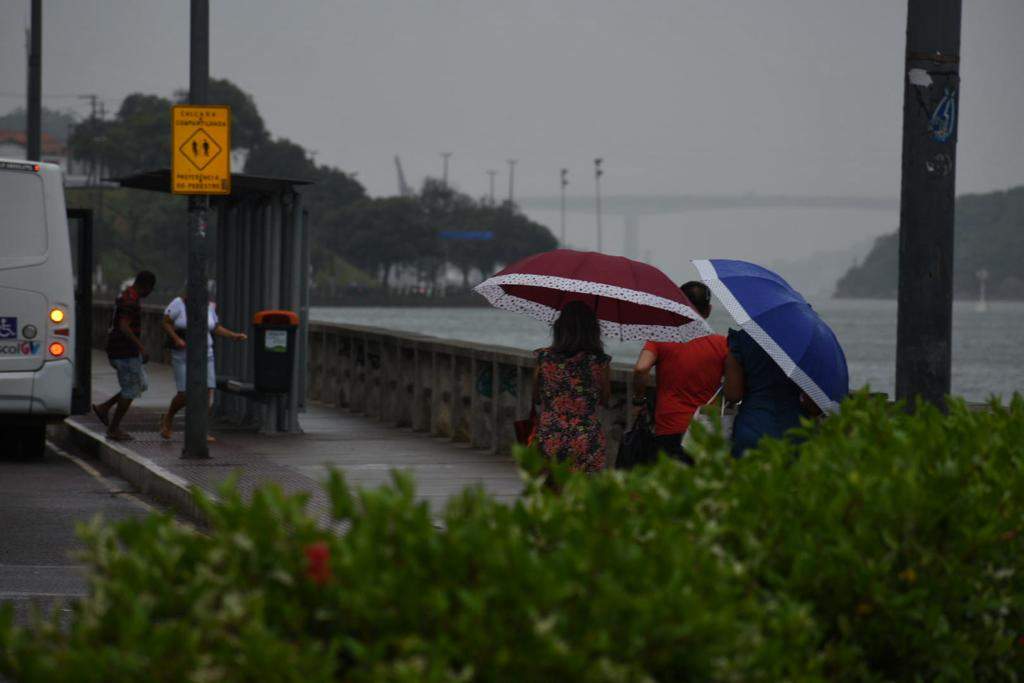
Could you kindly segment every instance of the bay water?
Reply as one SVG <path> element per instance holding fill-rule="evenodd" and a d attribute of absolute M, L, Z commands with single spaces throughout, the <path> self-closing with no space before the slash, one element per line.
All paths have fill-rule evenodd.
<path fill-rule="evenodd" d="M 963 301 L 954 303 L 952 392 L 971 401 L 982 401 L 993 395 L 1000 396 L 1005 403 L 1015 391 L 1024 393 L 1024 302 L 990 302 L 987 311 L 977 311 L 974 302 Z M 481 343 L 532 350 L 550 343 L 550 327 L 524 315 L 488 308 L 313 307 L 309 317 L 315 321 L 363 325 Z M 813 302 L 815 308 L 835 332 L 847 355 L 852 389 L 868 385 L 874 391 L 893 393 L 896 339 L 896 301 L 825 299 Z M 606 349 L 616 362 L 633 363 L 642 347 L 642 342 L 606 341 Z M 722 334 L 736 325 L 724 310 L 715 308 L 709 321 L 715 331 Z"/>

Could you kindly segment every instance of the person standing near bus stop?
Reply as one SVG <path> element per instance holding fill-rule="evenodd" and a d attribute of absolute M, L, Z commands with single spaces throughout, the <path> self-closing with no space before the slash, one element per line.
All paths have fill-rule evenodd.
<path fill-rule="evenodd" d="M 107 426 L 107 438 L 117 441 L 128 441 L 132 439 L 131 435 L 120 429 L 120 425 L 133 400 L 139 397 L 148 387 L 147 378 L 143 364 L 148 361 L 148 355 L 141 341 L 141 300 L 152 294 L 157 279 L 151 271 L 143 270 L 136 275 L 133 284 L 123 290 L 117 299 L 108 332 L 107 349 L 108 358 L 117 375 L 120 391 L 105 402 L 92 405 L 92 409 L 100 421 Z M 110 415 L 111 408 L 115 412 Z"/>
<path fill-rule="evenodd" d="M 186 337 L 187 325 L 187 290 L 183 290 L 182 294 L 171 301 L 164 311 L 163 328 L 171 344 L 171 361 L 177 392 L 172 399 L 167 411 L 161 417 L 159 423 L 159 431 L 162 438 L 167 439 L 172 438 L 174 417 L 178 411 L 185 407 L 186 401 L 187 371 Z M 207 384 L 209 395 L 209 402 L 212 403 L 213 393 L 216 388 L 216 376 L 213 340 L 214 335 L 236 341 L 247 341 L 247 334 L 230 330 L 220 323 L 212 297 L 208 305 L 207 366 Z M 214 437 L 207 435 L 207 442 L 214 442 Z M 211 287 L 211 298 L 214 291 Z"/>

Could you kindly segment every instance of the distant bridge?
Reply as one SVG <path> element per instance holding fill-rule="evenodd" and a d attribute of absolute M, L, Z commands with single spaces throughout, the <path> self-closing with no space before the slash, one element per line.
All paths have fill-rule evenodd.
<path fill-rule="evenodd" d="M 899 209 L 899 199 L 894 197 L 803 196 L 746 194 L 742 195 L 618 195 L 602 196 L 602 214 L 636 217 L 647 215 L 673 214 L 691 211 L 706 211 L 736 209 L 800 208 L 855 209 L 881 211 L 895 211 Z M 559 211 L 561 204 L 560 196 L 535 196 L 518 199 L 516 204 L 525 209 Z M 566 196 L 566 211 L 573 213 L 595 213 L 595 202 L 593 196 Z"/>

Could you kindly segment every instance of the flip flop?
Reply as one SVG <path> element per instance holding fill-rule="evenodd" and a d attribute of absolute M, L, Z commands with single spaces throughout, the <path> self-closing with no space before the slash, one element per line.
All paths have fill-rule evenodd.
<path fill-rule="evenodd" d="M 158 430 L 162 438 L 169 441 L 172 437 L 172 427 L 167 421 L 167 414 L 162 414 L 160 417 Z"/>
<path fill-rule="evenodd" d="M 92 410 L 101 423 L 105 426 L 108 426 L 109 422 L 108 415 L 100 411 L 96 404 L 91 405 Z"/>

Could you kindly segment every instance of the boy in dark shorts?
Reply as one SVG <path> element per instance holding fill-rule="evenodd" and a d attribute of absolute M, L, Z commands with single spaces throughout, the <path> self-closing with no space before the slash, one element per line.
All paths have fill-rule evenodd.
<path fill-rule="evenodd" d="M 149 359 L 141 340 L 141 301 L 151 293 L 157 280 L 152 272 L 143 270 L 137 274 L 132 285 L 126 288 L 117 299 L 108 333 L 107 352 L 109 361 L 117 373 L 120 391 L 102 404 L 93 404 L 92 409 L 101 422 L 107 426 L 107 437 L 112 440 L 127 441 L 132 439 L 131 435 L 120 429 L 120 424 L 132 401 L 140 396 L 148 387 L 144 364 Z"/>

